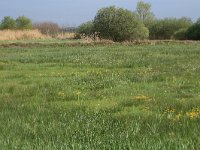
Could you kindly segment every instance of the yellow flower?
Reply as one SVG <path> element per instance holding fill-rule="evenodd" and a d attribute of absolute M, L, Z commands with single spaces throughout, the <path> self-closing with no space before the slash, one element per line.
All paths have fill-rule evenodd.
<path fill-rule="evenodd" d="M 194 119 L 198 118 L 200 114 L 200 110 L 198 108 L 194 108 L 193 110 L 192 108 L 192 111 L 186 113 L 186 114 L 189 118 Z"/>
<path fill-rule="evenodd" d="M 174 113 L 176 110 L 172 108 L 168 108 L 164 111 L 167 113 Z"/>

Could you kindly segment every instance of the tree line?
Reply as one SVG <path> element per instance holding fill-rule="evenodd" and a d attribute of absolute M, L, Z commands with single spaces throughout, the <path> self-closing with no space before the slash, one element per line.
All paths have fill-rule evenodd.
<path fill-rule="evenodd" d="M 20 29 L 18 30 L 32 29 L 32 23 L 31 19 L 28 18 L 24 16 L 19 16 L 16 20 L 9 16 L 5 16 L 3 20 L 1 21 L 0 25 L 0 29 L 4 30 L 5 29 Z"/>
<path fill-rule="evenodd" d="M 157 19 L 154 14 L 151 10 L 151 4 L 143 2 L 144 1 L 139 1 L 135 11 L 131 11 L 126 9 L 120 8 L 114 6 L 108 7 L 103 8 L 98 11 L 94 19 L 94 20 L 81 24 L 78 28 L 77 32 L 80 34 L 90 35 L 95 33 L 93 32 L 98 32 L 102 38 L 109 39 L 115 41 L 128 41 L 141 39 L 141 40 L 145 39 L 162 40 L 166 39 L 189 40 L 200 40 L 200 18 L 194 24 L 191 19 L 186 17 L 178 18 L 171 18 Z"/>
<path fill-rule="evenodd" d="M 40 22 L 36 23 L 32 23 L 32 20 L 29 18 L 25 16 L 20 16 L 16 19 L 13 19 L 13 18 L 9 16 L 5 16 L 0 23 L 0 30 L 27 30 L 38 29 L 41 33 L 49 36 L 56 37 L 59 33 L 64 32 L 75 32 L 76 28 L 74 27 L 64 27 L 66 26 L 61 27 L 56 23 L 48 21 Z"/>
<path fill-rule="evenodd" d="M 80 35 L 90 36 L 91 35 L 97 35 L 101 38 L 116 41 L 121 41 L 142 40 L 146 39 L 159 40 L 171 39 L 184 40 L 200 40 L 200 17 L 194 24 L 191 19 L 186 17 L 178 18 L 171 18 L 157 19 L 154 14 L 151 10 L 151 4 L 140 0 L 137 4 L 135 11 L 131 11 L 126 9 L 120 8 L 113 6 L 100 9 L 93 20 L 82 24 L 76 29 L 75 27 L 61 27 L 56 23 L 52 22 L 48 22 L 32 23 L 31 19 L 25 16 L 21 16 L 15 19 L 9 16 L 4 17 L 0 24 L 0 29 L 18 29 L 22 30 L 31 29 L 37 29 L 41 31 L 41 33 L 55 37 L 58 33 L 67 31 L 72 32 L 76 31 L 78 36 L 75 37 L 81 37 Z"/>

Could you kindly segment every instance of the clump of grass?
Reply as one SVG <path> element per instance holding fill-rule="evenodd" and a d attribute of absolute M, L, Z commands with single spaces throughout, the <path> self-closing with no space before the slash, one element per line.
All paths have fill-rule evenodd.
<path fill-rule="evenodd" d="M 0 30 L 0 40 L 24 40 L 37 39 L 41 39 L 50 38 L 44 35 L 40 32 L 38 31 L 40 30 Z"/>

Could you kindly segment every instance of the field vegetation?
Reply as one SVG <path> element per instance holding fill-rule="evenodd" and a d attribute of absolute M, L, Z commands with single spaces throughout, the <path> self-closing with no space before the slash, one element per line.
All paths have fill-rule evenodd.
<path fill-rule="evenodd" d="M 23 40 L 27 41 L 25 40 L 41 39 L 46 39 L 50 38 L 50 37 L 43 35 L 40 31 L 36 30 L 22 30 L 24 31 L 20 30 L 0 30 L 0 41 L 5 42 L 3 41 L 12 40 Z"/>
<path fill-rule="evenodd" d="M 151 10 L 151 4 L 139 1 L 135 10 L 129 10 L 113 6 L 102 8 L 98 11 L 93 20 L 82 24 L 78 28 L 62 26 L 52 21 L 33 23 L 29 17 L 21 16 L 15 19 L 6 15 L 0 23 L 0 134 L 0 149 L 18 149 L 22 150 L 33 149 L 49 150 L 54 149 L 94 150 L 114 149 L 118 150 L 133 149 L 164 150 L 168 149 L 177 150 L 198 150 L 200 146 L 200 61 L 200 18 L 195 23 L 189 18 L 166 18 L 158 19 Z"/>
<path fill-rule="evenodd" d="M 113 6 L 102 8 L 98 11 L 93 20 L 84 23 L 77 27 L 73 27 L 61 26 L 54 22 L 49 21 L 43 22 L 32 23 L 31 19 L 25 16 L 19 16 L 16 20 L 9 16 L 5 16 L 0 23 L 0 30 L 30 30 L 35 29 L 39 31 L 48 37 L 57 38 L 65 38 L 85 39 L 93 41 L 97 40 L 98 41 L 102 39 L 105 40 L 111 40 L 115 42 L 123 42 L 125 41 L 132 42 L 136 40 L 200 40 L 200 22 L 198 18 L 196 22 L 192 22 L 191 18 L 186 17 L 178 18 L 165 18 L 157 19 L 153 12 L 151 10 L 151 4 L 143 1 L 139 1 L 134 11 L 129 10 Z"/>
<path fill-rule="evenodd" d="M 121 8 L 118 8 L 114 6 L 108 7 L 103 8 L 99 10 L 93 20 L 82 24 L 78 28 L 77 33 L 89 35 L 87 34 L 94 34 L 94 32 L 99 32 L 101 38 L 107 39 L 120 42 L 125 41 L 144 40 L 144 39 L 157 40 L 167 40 L 171 39 L 182 40 L 200 40 L 200 32 L 199 19 L 194 23 L 189 17 L 176 18 L 172 17 L 168 18 L 157 19 L 153 12 L 151 10 L 151 4 L 140 0 L 137 4 L 135 12 L 133 11 Z"/>
<path fill-rule="evenodd" d="M 117 149 L 185 149 L 195 150 L 200 147 L 200 140 L 199 135 L 200 125 L 200 75 L 200 68 L 199 64 L 200 54 L 200 43 L 169 43 L 144 45 L 120 44 L 105 45 L 100 44 L 95 46 L 91 45 L 67 46 L 58 45 L 53 47 L 46 45 L 29 46 L 23 47 L 10 44 L 6 47 L 0 46 L 0 118 L 1 122 L 0 129 L 0 148 L 3 149 Z"/>

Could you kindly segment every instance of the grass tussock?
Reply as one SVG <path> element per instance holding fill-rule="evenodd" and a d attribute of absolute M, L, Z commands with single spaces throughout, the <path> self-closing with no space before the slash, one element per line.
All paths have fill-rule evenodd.
<path fill-rule="evenodd" d="M 24 31 L 20 30 L 4 30 L 0 31 L 0 40 L 23 40 L 38 39 L 42 39 L 49 38 L 49 37 L 44 35 L 40 32 L 37 30 L 22 30 Z"/>

